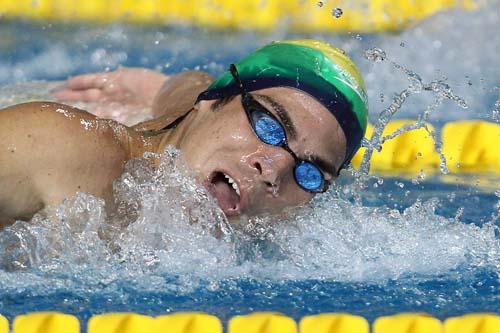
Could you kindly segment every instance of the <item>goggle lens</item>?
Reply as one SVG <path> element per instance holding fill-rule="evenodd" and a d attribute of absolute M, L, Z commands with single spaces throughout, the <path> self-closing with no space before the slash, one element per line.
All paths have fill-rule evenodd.
<path fill-rule="evenodd" d="M 322 174 L 318 167 L 311 163 L 306 161 L 302 161 L 296 165 L 294 171 L 294 175 L 297 182 L 301 187 L 308 191 L 314 192 L 322 190 L 324 187 L 324 179 Z"/>
<path fill-rule="evenodd" d="M 277 120 L 272 118 L 266 114 L 262 112 L 256 110 L 252 110 L 251 114 L 253 125 L 255 132 L 260 140 L 267 144 L 278 146 L 285 142 L 286 138 L 285 130 L 282 126 Z"/>

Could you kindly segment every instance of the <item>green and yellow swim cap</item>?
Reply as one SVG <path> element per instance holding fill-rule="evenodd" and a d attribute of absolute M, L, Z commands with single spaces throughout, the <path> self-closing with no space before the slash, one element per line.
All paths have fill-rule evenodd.
<path fill-rule="evenodd" d="M 334 47 L 324 42 L 313 40 L 292 40 L 273 42 L 250 54 L 236 65 L 240 78 L 247 92 L 273 87 L 284 86 L 298 89 L 314 97 L 332 113 L 336 118 L 344 132 L 347 140 L 347 149 L 344 166 L 348 164 L 360 146 L 366 130 L 368 109 L 365 87 L 360 73 L 355 65 L 343 50 Z M 238 86 L 230 72 L 226 72 L 210 85 L 208 89 L 199 96 L 198 100 L 212 100 L 240 94 L 240 90 Z"/>

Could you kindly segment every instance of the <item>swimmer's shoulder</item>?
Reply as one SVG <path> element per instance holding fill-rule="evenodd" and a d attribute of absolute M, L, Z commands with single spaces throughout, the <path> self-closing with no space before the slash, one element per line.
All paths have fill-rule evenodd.
<path fill-rule="evenodd" d="M 98 135 L 101 141 L 110 135 L 115 140 L 119 141 L 126 135 L 127 127 L 114 121 L 101 119 L 83 110 L 68 105 L 51 102 L 28 102 L 7 107 L 7 108 L 0 110 L 0 125 L 4 134 L 9 133 L 14 136 L 20 138 L 24 136 L 27 137 L 37 134 L 39 138 L 50 138 L 54 142 L 61 140 L 64 142 L 83 135 L 93 137 L 94 133 Z M 126 146 L 126 139 L 124 142 Z"/>
<path fill-rule="evenodd" d="M 57 203 L 77 192 L 85 192 L 92 193 L 100 197 L 109 197 L 112 190 L 112 181 L 122 174 L 124 164 L 129 158 L 129 153 L 127 127 L 112 121 L 100 119 L 82 110 L 58 103 L 42 102 L 32 102 L 12 106 L 0 110 L 0 220 L 16 218 L 28 219 L 37 211 L 47 205 Z"/>
<path fill-rule="evenodd" d="M 152 114 L 155 119 L 143 122 L 134 126 L 134 129 L 141 131 L 157 131 L 164 128 L 179 118 L 183 116 L 191 110 L 199 94 L 207 89 L 209 85 L 213 82 L 213 77 L 206 72 L 198 71 L 185 71 L 170 77 L 162 86 L 155 98 L 152 107 Z"/>

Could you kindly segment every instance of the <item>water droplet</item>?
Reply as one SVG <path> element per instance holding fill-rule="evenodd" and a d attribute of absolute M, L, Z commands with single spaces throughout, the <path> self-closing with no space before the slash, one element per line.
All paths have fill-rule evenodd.
<path fill-rule="evenodd" d="M 279 197 L 279 189 L 277 185 L 273 184 L 272 189 L 272 196 L 276 198 L 277 197 Z"/>
<path fill-rule="evenodd" d="M 424 86 L 421 77 L 417 74 L 413 72 L 409 72 L 411 73 L 408 73 L 408 79 L 410 82 L 409 91 L 410 91 L 414 93 L 419 93 L 423 90 Z"/>
<path fill-rule="evenodd" d="M 336 18 L 340 18 L 343 14 L 343 10 L 341 8 L 337 7 L 332 10 L 332 15 Z"/>
<path fill-rule="evenodd" d="M 435 49 L 440 49 L 442 46 L 442 42 L 439 40 L 434 40 L 432 44 Z"/>
<path fill-rule="evenodd" d="M 323 8 L 324 2 L 322 1 L 318 1 L 317 4 L 317 6 L 321 8 L 322 6 Z"/>
<path fill-rule="evenodd" d="M 379 96 L 381 103 L 384 103 L 385 99 L 385 95 L 382 93 L 380 93 Z"/>
<path fill-rule="evenodd" d="M 367 60 L 375 62 L 381 62 L 385 60 L 386 60 L 387 57 L 386 52 L 379 48 L 371 48 L 373 49 L 369 49 L 365 50 L 364 55 Z"/>
<path fill-rule="evenodd" d="M 500 99 L 495 102 L 494 108 L 492 112 L 492 120 L 493 120 L 498 123 L 500 123 Z"/>
<path fill-rule="evenodd" d="M 421 181 L 425 180 L 426 175 L 425 174 L 423 170 L 421 170 L 419 174 L 418 174 L 416 178 L 412 179 L 412 183 L 413 185 L 417 185 L 420 184 Z"/>
<path fill-rule="evenodd" d="M 493 110 L 492 115 L 492 120 L 493 120 L 498 123 L 500 123 L 500 111 Z"/>

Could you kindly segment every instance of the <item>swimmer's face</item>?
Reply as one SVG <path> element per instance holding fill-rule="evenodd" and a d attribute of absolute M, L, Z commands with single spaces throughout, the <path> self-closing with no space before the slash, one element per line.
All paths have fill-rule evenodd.
<path fill-rule="evenodd" d="M 243 108 L 240 94 L 228 103 L 214 111 L 212 107 L 213 101 L 200 101 L 197 106 L 197 125 L 190 128 L 179 147 L 183 152 L 189 166 L 195 171 L 197 178 L 215 198 L 224 212 L 229 217 L 245 214 L 251 216 L 266 213 L 280 213 L 285 207 L 299 206 L 309 201 L 314 194 L 306 191 L 297 184 L 294 178 L 295 161 L 291 154 L 281 147 L 266 144 L 259 139 L 254 132 Z M 293 88 L 277 87 L 251 92 L 252 96 L 278 119 L 286 117 L 290 120 L 284 124 L 289 146 L 301 160 L 310 160 L 314 156 L 330 164 L 334 169 L 320 169 L 328 182 L 333 180 L 344 159 L 346 148 L 346 140 L 344 134 L 337 121 L 327 109 L 311 96 Z"/>

